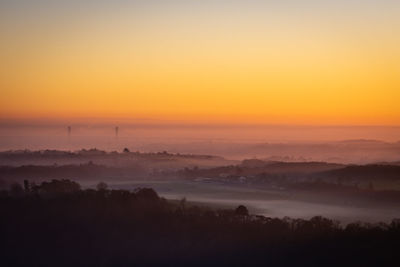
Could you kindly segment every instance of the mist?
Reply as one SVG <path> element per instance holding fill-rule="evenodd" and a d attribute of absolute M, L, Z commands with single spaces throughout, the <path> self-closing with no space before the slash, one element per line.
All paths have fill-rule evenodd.
<path fill-rule="evenodd" d="M 273 125 L 219 125 L 148 123 L 126 124 L 105 124 L 95 123 L 90 125 L 82 123 L 70 124 L 22 124 L 2 123 L 0 127 L 0 150 L 37 150 L 52 149 L 73 151 L 84 148 L 88 149 L 95 148 L 108 151 L 120 151 L 126 147 L 133 151 L 152 152 L 165 151 L 176 153 L 211 154 L 233 159 L 240 159 L 255 157 L 264 159 L 268 158 L 277 160 L 304 161 L 316 160 L 321 161 L 355 163 L 368 163 L 380 161 L 397 161 L 400 154 L 400 127 L 382 126 L 307 126 Z M 118 134 L 114 131 L 118 126 Z"/>

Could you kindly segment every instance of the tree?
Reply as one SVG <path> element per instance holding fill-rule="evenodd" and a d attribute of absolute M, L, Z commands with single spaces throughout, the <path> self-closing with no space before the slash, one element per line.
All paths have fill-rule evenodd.
<path fill-rule="evenodd" d="M 25 193 L 30 193 L 30 186 L 28 180 L 24 180 L 24 189 Z"/>
<path fill-rule="evenodd" d="M 24 191 L 22 186 L 18 183 L 14 183 L 10 185 L 10 192 L 11 196 L 18 197 L 23 195 Z"/>
<path fill-rule="evenodd" d="M 61 180 L 53 180 L 49 182 L 43 182 L 38 188 L 39 193 L 52 194 L 57 194 L 74 193 L 80 191 L 80 186 L 77 182 L 71 181 L 67 179 L 63 179 Z"/>
<path fill-rule="evenodd" d="M 96 187 L 98 191 L 106 191 L 108 189 L 108 185 L 104 182 L 99 182 Z"/>
<path fill-rule="evenodd" d="M 242 205 L 238 206 L 235 210 L 235 214 L 239 216 L 248 216 L 249 214 L 248 210 L 245 206 Z"/>
<path fill-rule="evenodd" d="M 180 201 L 179 206 L 180 204 L 180 208 L 184 211 L 186 207 L 186 201 L 187 203 L 186 197 L 183 197 Z"/>
<path fill-rule="evenodd" d="M 157 193 L 151 188 L 140 188 L 136 190 L 136 195 L 138 199 L 148 200 L 152 201 L 159 200 L 159 197 Z"/>
<path fill-rule="evenodd" d="M 130 151 L 128 148 L 124 148 L 123 151 L 125 153 L 129 153 Z"/>

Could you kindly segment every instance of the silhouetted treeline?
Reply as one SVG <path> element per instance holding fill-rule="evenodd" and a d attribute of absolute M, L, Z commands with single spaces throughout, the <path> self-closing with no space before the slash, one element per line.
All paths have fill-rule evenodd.
<path fill-rule="evenodd" d="M 237 165 L 221 166 L 213 168 L 193 169 L 186 168 L 180 171 L 180 175 L 187 177 L 196 177 L 200 176 L 207 177 L 220 176 L 221 174 L 225 176 L 232 175 L 230 176 L 240 175 L 253 176 L 265 173 L 276 176 L 283 175 L 299 176 L 304 177 L 310 174 L 329 170 L 333 170 L 345 167 L 347 165 L 322 162 L 286 162 L 264 161 L 256 159 L 249 159 L 247 160 L 243 160 L 241 164 Z"/>
<path fill-rule="evenodd" d="M 213 182 L 232 183 L 242 183 L 264 185 L 272 188 L 306 190 L 317 190 L 334 193 L 348 193 L 362 195 L 368 197 L 371 191 L 377 190 L 383 192 L 379 193 L 374 193 L 378 198 L 387 199 L 385 195 L 394 196 L 397 201 L 400 199 L 400 194 L 398 188 L 398 183 L 400 180 L 400 166 L 396 165 L 384 164 L 356 165 L 346 165 L 321 162 L 268 162 L 255 159 L 245 160 L 239 165 L 222 166 L 211 168 L 185 168 L 177 172 L 178 176 L 185 179 Z"/>
<path fill-rule="evenodd" d="M 37 151 L 23 150 L 0 151 L 0 159 L 1 165 L 17 166 L 28 165 L 51 165 L 56 163 L 60 165 L 77 164 L 81 164 L 90 161 L 100 165 L 125 167 L 133 164 L 162 163 L 166 161 L 170 162 L 176 162 L 177 167 L 181 166 L 180 162 L 193 161 L 199 164 L 203 164 L 208 165 L 213 162 L 222 163 L 226 161 L 222 158 L 217 156 L 188 154 L 170 153 L 166 151 L 158 152 L 153 153 L 153 152 L 146 153 L 137 151 L 131 151 L 127 148 L 125 148 L 120 152 L 115 151 L 109 152 L 92 148 L 94 149 L 83 149 L 76 152 L 56 150 L 41 150 Z"/>
<path fill-rule="evenodd" d="M 326 171 L 318 174 L 330 178 L 339 178 L 345 180 L 345 179 L 350 180 L 363 180 L 380 179 L 389 180 L 400 181 L 400 166 L 396 165 L 382 164 L 371 164 L 367 165 L 355 165 L 347 166 L 344 168 Z"/>
<path fill-rule="evenodd" d="M 79 180 L 102 179 L 110 179 L 110 177 L 117 178 L 134 178 L 143 176 L 146 174 L 146 170 L 140 165 L 132 165 L 128 167 L 112 167 L 96 164 L 89 162 L 85 164 L 73 165 L 63 165 L 41 166 L 30 165 L 17 167 L 5 166 L 0 166 L 0 179 L 7 181 L 21 181 L 25 179 L 29 179 L 37 181 L 42 181 L 52 179 L 75 179 Z"/>
<path fill-rule="evenodd" d="M 30 159 L 36 159 L 40 158 L 45 159 L 64 158 L 68 157 L 72 158 L 99 157 L 105 157 L 103 156 L 113 157 L 120 156 L 118 157 L 141 156 L 145 157 L 158 156 L 170 156 L 192 158 L 204 158 L 202 159 L 221 158 L 217 156 L 206 155 L 188 154 L 170 153 L 166 151 L 159 152 L 153 153 L 147 153 L 136 151 L 131 151 L 127 148 L 124 148 L 122 152 L 112 151 L 114 152 L 108 152 L 94 148 L 92 149 L 83 149 L 73 152 L 69 151 L 55 150 L 39 150 L 35 151 L 27 150 L 14 150 L 4 151 L 0 152 L 0 159 L 4 160 L 9 159 L 9 160 Z"/>
<path fill-rule="evenodd" d="M 147 188 L 138 189 L 133 192 L 122 190 L 108 190 L 106 184 L 100 183 L 96 189 L 81 190 L 79 184 L 68 180 L 55 180 L 38 184 L 26 182 L 22 185 L 16 183 L 7 191 L 2 191 L 0 195 L 0 211 L 2 216 L 0 222 L 1 250 L 0 261 L 3 266 L 147 266 L 155 265 L 166 266 L 329 266 L 398 266 L 398 249 L 400 245 L 400 220 L 395 220 L 391 223 L 374 225 L 358 223 L 341 226 L 338 222 L 320 217 L 315 217 L 309 220 L 295 219 L 280 219 L 249 215 L 246 207 L 240 206 L 235 210 L 214 210 L 190 205 L 184 199 L 179 202 L 171 202 L 159 197 L 154 190 Z"/>

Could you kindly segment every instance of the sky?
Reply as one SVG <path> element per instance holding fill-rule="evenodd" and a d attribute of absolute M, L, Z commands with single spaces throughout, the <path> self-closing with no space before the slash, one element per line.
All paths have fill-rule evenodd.
<path fill-rule="evenodd" d="M 82 0 L 78 1 L 0 0 L 0 120 L 71 120 L 82 121 L 92 119 L 108 121 L 119 120 L 140 120 L 175 121 L 191 123 L 220 123 L 314 125 L 400 125 L 400 2 L 385 0 L 292 0 L 270 1 L 250 0 L 246 1 L 228 0 L 177 1 L 162 0 L 130 1 L 124 0 L 104 1 Z"/>

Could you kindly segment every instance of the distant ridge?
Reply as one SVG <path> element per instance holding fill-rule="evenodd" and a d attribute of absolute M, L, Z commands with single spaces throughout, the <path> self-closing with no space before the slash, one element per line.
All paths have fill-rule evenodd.
<path fill-rule="evenodd" d="M 373 139 L 345 139 L 347 140 L 343 140 L 335 142 L 333 143 L 379 143 L 384 144 L 382 143 L 387 143 L 387 142 L 379 140 Z"/>

